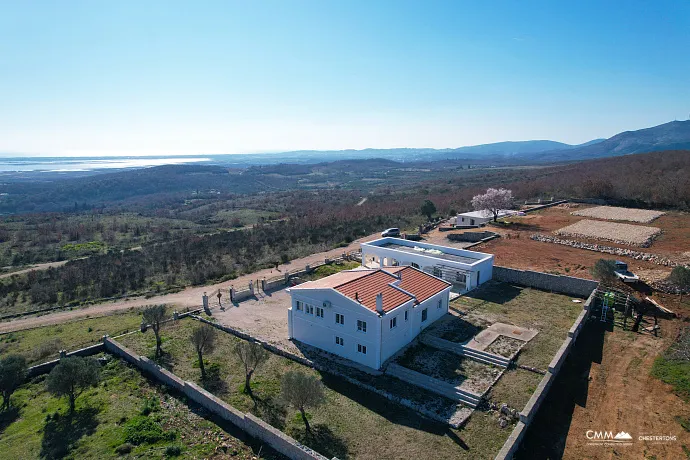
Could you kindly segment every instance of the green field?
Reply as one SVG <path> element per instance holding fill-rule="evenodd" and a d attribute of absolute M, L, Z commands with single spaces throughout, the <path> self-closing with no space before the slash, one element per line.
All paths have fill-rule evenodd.
<path fill-rule="evenodd" d="M 0 355 L 4 356 L 8 354 L 22 354 L 26 359 L 28 364 L 31 365 L 57 358 L 59 350 L 63 349 L 71 351 L 99 342 L 104 334 L 113 336 L 134 330 L 138 330 L 141 322 L 141 315 L 138 311 L 129 313 L 79 320 L 57 325 L 26 330 L 0 335 Z"/>
<path fill-rule="evenodd" d="M 259 446 L 251 447 L 199 415 L 198 409 L 191 410 L 184 402 L 143 378 L 137 370 L 113 358 L 102 370 L 99 386 L 86 391 L 77 399 L 76 412 L 71 416 L 67 415 L 67 401 L 57 399 L 45 391 L 45 376 L 39 377 L 21 387 L 11 398 L 15 409 L 0 415 L 0 457 L 10 459 L 56 458 L 79 459 L 135 458 L 170 458 L 179 451 L 179 458 L 208 458 L 215 455 L 240 459 L 280 458 L 277 454 L 258 455 L 259 448 L 266 454 L 268 448 Z M 158 439 L 153 442 L 134 445 L 135 436 L 142 433 L 144 426 L 153 427 Z"/>
<path fill-rule="evenodd" d="M 219 364 L 222 384 L 212 391 L 239 410 L 251 412 L 300 441 L 329 457 L 367 459 L 391 459 L 425 457 L 439 459 L 484 459 L 493 458 L 509 434 L 511 427 L 501 430 L 494 416 L 477 410 L 462 429 L 456 430 L 429 420 L 412 411 L 326 373 L 321 373 L 282 357 L 273 355 L 265 365 L 257 371 L 252 381 L 255 400 L 243 393 L 244 371 L 231 349 L 238 339 L 228 334 L 220 333 L 215 352 L 205 358 L 206 365 Z M 303 423 L 295 410 L 286 407 L 279 398 L 281 376 L 288 370 L 299 370 L 318 376 L 326 387 L 326 405 L 309 411 L 315 435 L 306 437 Z M 200 378 L 196 356 L 190 344 L 191 329 L 199 324 L 191 319 L 172 324 L 163 331 L 163 364 L 182 378 L 198 382 Z M 121 342 L 142 355 L 153 356 L 155 345 L 153 333 L 134 334 L 123 337 Z M 396 381 L 410 393 L 413 389 L 409 385 Z"/>

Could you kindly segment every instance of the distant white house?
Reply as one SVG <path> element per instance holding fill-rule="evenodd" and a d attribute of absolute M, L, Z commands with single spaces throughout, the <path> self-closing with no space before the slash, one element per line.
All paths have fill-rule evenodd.
<path fill-rule="evenodd" d="M 462 293 L 471 290 L 483 283 L 492 279 L 493 262 L 494 256 L 490 254 L 402 239 L 389 237 L 379 239 L 361 244 L 362 258 L 362 265 L 371 268 L 391 266 L 409 266 L 414 267 L 453 284 L 454 290 Z"/>
<path fill-rule="evenodd" d="M 492 220 L 493 220 L 493 213 L 488 210 L 482 210 L 480 211 L 472 211 L 458 214 L 455 218 L 454 224 L 458 226 L 481 226 Z M 498 218 L 501 218 L 517 214 L 519 211 L 509 210 L 499 210 L 498 214 Z"/>
<path fill-rule="evenodd" d="M 378 370 L 386 360 L 411 341 L 425 328 L 448 312 L 449 295 L 451 284 L 412 267 L 387 267 L 383 269 L 359 269 L 340 272 L 322 279 L 301 284 L 290 288 L 291 305 L 288 311 L 288 325 L 289 337 Z"/>

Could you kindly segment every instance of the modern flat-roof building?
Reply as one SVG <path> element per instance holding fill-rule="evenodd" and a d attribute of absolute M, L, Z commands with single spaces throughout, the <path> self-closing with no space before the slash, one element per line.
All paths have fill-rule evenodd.
<path fill-rule="evenodd" d="M 493 255 L 484 253 L 397 238 L 383 238 L 361 244 L 362 256 L 362 266 L 370 268 L 397 266 L 411 266 L 451 283 L 461 292 L 469 291 L 492 278 L 493 260 Z"/>
<path fill-rule="evenodd" d="M 288 310 L 288 329 L 289 337 L 378 370 L 384 362 L 412 340 L 425 328 L 448 312 L 451 284 L 412 267 L 397 266 L 380 269 L 359 269 L 343 271 L 315 281 L 308 282 L 289 288 L 292 303 Z"/>
<path fill-rule="evenodd" d="M 463 227 L 471 227 L 473 226 L 478 227 L 483 225 L 492 220 L 493 220 L 493 213 L 487 210 L 482 210 L 478 211 L 472 211 L 458 214 L 455 218 L 454 224 Z M 518 211 L 510 210 L 499 210 L 497 218 L 501 218 L 513 215 L 518 213 Z"/>

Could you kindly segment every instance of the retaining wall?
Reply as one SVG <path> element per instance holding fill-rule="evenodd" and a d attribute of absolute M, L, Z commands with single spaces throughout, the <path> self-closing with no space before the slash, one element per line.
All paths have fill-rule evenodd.
<path fill-rule="evenodd" d="M 514 284 L 581 297 L 587 297 L 599 285 L 596 281 L 580 278 L 562 275 L 554 275 L 541 272 L 526 270 L 522 270 L 497 266 L 493 266 L 493 279 L 503 282 Z"/>
<path fill-rule="evenodd" d="M 594 299 L 595 292 L 592 291 L 584 305 L 582 311 L 575 321 L 563 343 L 551 362 L 546 373 L 524 408 L 520 413 L 520 420 L 498 454 L 494 459 L 501 460 L 511 459 L 519 447 L 521 441 L 527 429 L 547 395 L 550 388 L 573 346 L 590 314 L 590 306 Z"/>
<path fill-rule="evenodd" d="M 478 242 L 497 235 L 496 233 L 489 231 L 482 231 L 480 232 L 472 232 L 456 233 L 447 235 L 447 237 L 450 241 L 471 242 Z"/>
<path fill-rule="evenodd" d="M 231 423 L 251 436 L 261 440 L 292 460 L 328 460 L 328 459 L 271 426 L 262 420 L 250 414 L 239 411 L 192 382 L 185 381 L 157 365 L 147 358 L 141 357 L 107 336 L 102 346 L 109 352 L 124 359 L 159 381 L 179 391 L 190 399 L 224 420 Z"/>
<path fill-rule="evenodd" d="M 455 401 L 464 403 L 471 407 L 475 408 L 481 399 L 481 395 L 460 389 L 451 384 L 404 367 L 394 363 L 390 363 L 387 368 L 386 373 L 399 379 L 407 382 Z"/>

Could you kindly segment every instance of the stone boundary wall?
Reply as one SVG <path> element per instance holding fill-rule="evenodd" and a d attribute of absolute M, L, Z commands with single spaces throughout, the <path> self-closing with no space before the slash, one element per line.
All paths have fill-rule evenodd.
<path fill-rule="evenodd" d="M 30 367 L 27 370 L 27 377 L 31 378 L 48 373 L 60 362 L 60 358 Z M 77 356 L 82 357 L 95 355 L 105 350 L 102 342 L 94 345 L 66 353 L 66 357 Z"/>
<path fill-rule="evenodd" d="M 514 454 L 517 450 L 527 429 L 547 395 L 549 390 L 581 331 L 588 318 L 591 311 L 590 306 L 594 301 L 596 291 L 592 291 L 584 305 L 583 310 L 577 318 L 568 333 L 568 335 L 548 367 L 548 371 L 544 376 L 524 408 L 520 413 L 520 420 L 494 460 L 504 460 L 511 459 Z"/>
<path fill-rule="evenodd" d="M 554 206 L 568 202 L 569 200 L 565 199 L 545 204 L 531 208 L 522 210 L 520 211 L 523 212 L 528 213 Z"/>
<path fill-rule="evenodd" d="M 505 267 L 493 266 L 493 279 L 503 282 L 525 286 L 543 290 L 556 292 L 579 297 L 587 297 L 599 285 L 596 281 L 580 278 L 562 275 L 554 275 L 535 271 L 515 269 Z"/>
<path fill-rule="evenodd" d="M 253 415 L 239 411 L 192 382 L 185 381 L 159 366 L 147 358 L 139 356 L 109 337 L 105 337 L 102 346 L 109 352 L 132 364 L 162 383 L 173 388 L 222 419 L 231 423 L 241 430 L 271 446 L 272 448 L 293 460 L 329 460 L 322 455 L 305 446 Z"/>

